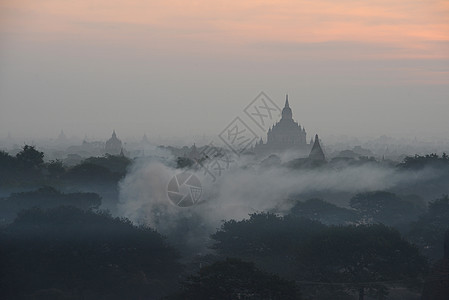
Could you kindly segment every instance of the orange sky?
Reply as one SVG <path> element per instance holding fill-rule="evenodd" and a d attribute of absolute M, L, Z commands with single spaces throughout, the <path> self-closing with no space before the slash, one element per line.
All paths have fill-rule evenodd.
<path fill-rule="evenodd" d="M 156 1 L 134 0 L 124 1 L 102 0 L 84 1 L 36 0 L 3 0 L 0 5 L 2 24 L 1 32 L 9 36 L 18 36 L 35 40 L 81 39 L 100 42 L 105 41 L 138 43 L 146 47 L 175 52 L 180 50 L 225 52 L 254 55 L 254 45 L 264 47 L 269 46 L 270 51 L 279 46 L 283 52 L 295 51 L 295 47 L 304 43 L 337 42 L 353 42 L 388 46 L 388 51 L 377 51 L 373 53 L 353 54 L 357 56 L 375 58 L 447 58 L 449 54 L 449 1 L 440 1 L 428 0 L 424 1 L 410 0 L 388 1 L 383 0 L 371 1 L 353 1 L 349 0 L 337 1 L 314 0 L 308 1 L 230 1 L 220 0 L 184 1 Z"/>
<path fill-rule="evenodd" d="M 327 134 L 350 133 L 357 134 L 385 134 L 395 128 L 399 134 L 415 135 L 418 130 L 427 133 L 440 132 L 441 136 L 448 136 L 449 86 L 449 1 L 431 0 L 298 0 L 251 0 L 241 1 L 219 0 L 0 0 L 0 136 L 20 128 L 24 134 L 52 133 L 56 128 L 82 135 L 94 131 L 101 137 L 113 128 L 130 134 L 140 130 L 176 135 L 204 132 L 211 134 L 222 131 L 223 125 L 262 90 L 282 102 L 286 92 L 291 96 L 291 105 L 298 108 L 297 118 L 313 132 Z M 187 125 L 180 128 L 162 113 L 176 111 L 176 119 Z M 26 117 L 28 126 L 22 124 L 17 116 Z M 49 108 L 59 113 L 49 115 Z"/>

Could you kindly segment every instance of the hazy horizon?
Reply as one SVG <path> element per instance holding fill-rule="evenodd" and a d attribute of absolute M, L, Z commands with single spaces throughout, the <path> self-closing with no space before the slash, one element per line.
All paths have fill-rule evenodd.
<path fill-rule="evenodd" d="M 144 299 L 268 299 L 279 300 L 320 299 L 449 299 L 449 277 L 444 272 L 449 253 L 449 0 L 339 0 L 192 0 L 124 0 L 0 0 L 0 298 L 6 300 L 27 299 L 139 300 Z"/>
<path fill-rule="evenodd" d="M 148 3 L 144 1 L 89 1 L 63 2 L 48 0 L 36 2 L 24 0 L 0 2 L 0 138 L 10 134 L 19 137 L 56 137 L 62 129 L 68 136 L 108 138 L 114 128 L 120 136 L 170 137 L 217 136 L 262 90 L 280 106 L 284 104 L 285 94 L 289 94 L 294 119 L 306 128 L 309 139 L 317 132 L 321 136 L 344 135 L 356 137 L 375 137 L 386 135 L 395 137 L 447 139 L 449 135 L 449 25 L 449 4 L 443 1 L 408 1 L 364 3 L 357 1 L 248 1 L 244 3 L 217 1 L 196 1 L 191 3 L 175 1 Z"/>

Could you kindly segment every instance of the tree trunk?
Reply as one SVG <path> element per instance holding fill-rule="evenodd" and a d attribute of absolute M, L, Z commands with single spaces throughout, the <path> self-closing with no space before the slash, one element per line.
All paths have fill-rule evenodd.
<path fill-rule="evenodd" d="M 364 288 L 365 287 L 360 287 L 359 290 L 359 300 L 364 300 L 365 293 Z"/>

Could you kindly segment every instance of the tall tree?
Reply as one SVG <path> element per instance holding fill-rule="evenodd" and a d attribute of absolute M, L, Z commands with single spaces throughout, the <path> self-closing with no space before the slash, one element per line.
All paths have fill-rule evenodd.
<path fill-rule="evenodd" d="M 36 150 L 35 146 L 25 145 L 22 150 L 18 153 L 17 153 L 16 157 L 21 166 L 27 168 L 35 168 L 40 167 L 43 163 L 44 153 L 37 150 Z"/>
<path fill-rule="evenodd" d="M 251 214 L 249 219 L 239 221 L 231 220 L 224 223 L 219 231 L 211 236 L 215 243 L 213 247 L 221 257 L 237 257 L 255 262 L 257 266 L 265 270 L 285 276 L 292 276 L 294 269 L 294 262 L 295 250 L 301 242 L 326 227 L 319 222 L 293 216 L 287 216 L 283 217 L 270 213 Z"/>
<path fill-rule="evenodd" d="M 407 237 L 420 248 L 423 253 L 433 260 L 440 259 L 442 255 L 444 235 L 447 230 L 449 230 L 449 196 L 445 195 L 440 198 L 428 203 L 428 211 L 419 218 L 419 220 L 413 223 Z"/>
<path fill-rule="evenodd" d="M 177 282 L 177 277 L 181 270 L 177 260 L 177 252 L 167 244 L 162 236 L 150 228 L 134 226 L 128 219 L 113 218 L 105 213 L 95 213 L 91 211 L 84 211 L 71 207 L 61 207 L 45 211 L 37 209 L 22 211 L 13 223 L 0 230 L 0 299 L 20 299 L 25 295 L 49 289 L 57 289 L 68 295 L 73 295 L 78 299 L 155 299 L 169 292 Z"/>
<path fill-rule="evenodd" d="M 191 276 L 182 283 L 183 288 L 182 292 L 170 299 L 194 300 L 201 299 L 228 300 L 230 299 L 265 300 L 289 300 L 300 299 L 299 291 L 294 282 L 283 279 L 275 275 L 258 270 L 253 263 L 242 261 L 238 259 L 228 259 L 224 261 L 215 262 L 211 265 L 203 267 L 196 275 Z"/>
<path fill-rule="evenodd" d="M 337 206 L 320 199 L 314 198 L 303 202 L 299 201 L 294 205 L 290 211 L 292 215 L 306 218 L 318 221 L 328 225 L 346 224 L 350 224 L 355 223 L 359 220 L 359 216 L 357 211 Z"/>
<path fill-rule="evenodd" d="M 388 225 L 396 225 L 410 222 L 417 219 L 422 212 L 423 209 L 422 204 L 405 200 L 393 193 L 384 191 L 374 191 L 372 192 L 359 193 L 350 199 L 350 206 L 358 212 L 364 220 L 365 222 L 372 223 L 382 223 Z"/>
<path fill-rule="evenodd" d="M 306 280 L 313 280 L 318 282 L 340 284 L 342 288 L 357 291 L 361 300 L 368 294 L 384 300 L 387 292 L 388 282 L 397 284 L 401 281 L 414 282 L 422 279 L 427 267 L 427 260 L 419 253 L 418 249 L 402 238 L 398 231 L 380 224 L 375 225 L 349 226 L 333 226 L 315 235 L 300 245 L 297 252 L 298 268 L 298 276 Z"/>

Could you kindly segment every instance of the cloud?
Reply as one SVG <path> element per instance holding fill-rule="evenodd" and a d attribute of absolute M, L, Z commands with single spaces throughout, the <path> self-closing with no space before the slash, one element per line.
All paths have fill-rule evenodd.
<path fill-rule="evenodd" d="M 26 32 L 61 33 L 53 36 L 59 39 L 75 34 L 113 40 L 128 40 L 130 35 L 136 34 L 135 40 L 148 46 L 156 40 L 171 49 L 176 45 L 183 44 L 183 50 L 187 47 L 199 50 L 195 45 L 207 45 L 218 50 L 225 44 L 241 47 L 247 43 L 251 44 L 269 41 L 282 43 L 313 43 L 335 41 L 346 41 L 366 43 L 391 44 L 393 55 L 395 48 L 411 48 L 414 44 L 432 40 L 447 41 L 449 25 L 447 19 L 449 8 L 440 1 L 377 1 L 373 2 L 359 1 L 278 1 L 210 1 L 200 0 L 192 2 L 178 1 L 129 1 L 125 2 L 99 0 L 94 2 L 90 1 L 77 1 L 73 2 L 48 0 L 38 2 L 24 0 L 4 3 L 2 9 L 9 13 L 3 13 L 8 20 L 2 30 L 13 30 L 20 34 Z"/>

